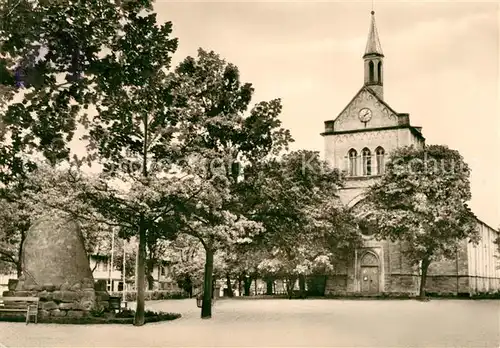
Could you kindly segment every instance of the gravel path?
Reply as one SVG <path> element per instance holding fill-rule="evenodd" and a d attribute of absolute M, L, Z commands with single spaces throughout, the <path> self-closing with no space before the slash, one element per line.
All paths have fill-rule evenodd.
<path fill-rule="evenodd" d="M 9 348 L 18 347 L 388 347 L 500 347 L 500 301 L 433 300 L 425 303 L 409 300 L 291 300 L 219 300 L 214 307 L 213 319 L 201 320 L 194 299 L 149 302 L 147 308 L 182 313 L 183 318 L 170 322 L 154 323 L 139 327 L 119 325 L 87 325 L 83 326 L 50 324 L 26 325 L 19 323 L 0 323 L 0 343 Z"/>

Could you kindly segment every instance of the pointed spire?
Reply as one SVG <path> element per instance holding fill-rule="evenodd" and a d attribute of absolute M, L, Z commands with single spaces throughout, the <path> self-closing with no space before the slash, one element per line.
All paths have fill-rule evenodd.
<path fill-rule="evenodd" d="M 372 17 L 371 18 L 371 22 L 369 34 L 364 56 L 370 55 L 373 54 L 383 56 L 383 54 L 378 34 L 375 21 L 375 17 L 374 15 L 375 13 L 372 9 L 371 13 Z"/>

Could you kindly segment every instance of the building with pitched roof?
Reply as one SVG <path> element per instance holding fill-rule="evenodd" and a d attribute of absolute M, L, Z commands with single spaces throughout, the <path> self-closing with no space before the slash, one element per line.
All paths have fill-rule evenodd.
<path fill-rule="evenodd" d="M 418 148 L 425 147 L 425 140 L 421 128 L 412 124 L 408 113 L 400 113 L 391 108 L 384 97 L 384 56 L 376 26 L 374 10 L 372 11 L 368 39 L 363 57 L 364 81 L 362 86 L 352 99 L 334 120 L 326 120 L 323 134 L 325 146 L 325 160 L 345 172 L 347 176 L 345 186 L 340 193 L 341 200 L 356 213 L 361 214 L 365 190 L 383 175 L 386 159 L 390 153 L 399 147 L 412 145 Z M 354 255 L 336 270 L 335 274 L 327 277 L 326 294 L 356 294 L 407 293 L 414 294 L 418 292 L 420 276 L 417 268 L 404 259 L 404 246 L 400 243 L 374 240 L 369 230 L 361 229 L 364 240 L 364 247 L 355 251 Z M 480 243 L 476 245 L 463 241 L 455 259 L 432 263 L 428 271 L 427 291 L 431 293 L 457 294 L 462 293 L 494 292 L 500 290 L 500 272 L 497 246 L 494 242 L 499 235 L 498 231 L 478 219 L 478 226 L 482 238 Z"/>

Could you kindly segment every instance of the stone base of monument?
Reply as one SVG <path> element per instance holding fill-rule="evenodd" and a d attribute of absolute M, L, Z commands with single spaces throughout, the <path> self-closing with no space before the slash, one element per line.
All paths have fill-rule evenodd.
<path fill-rule="evenodd" d="M 39 301 L 38 322 L 85 323 L 95 322 L 95 319 L 119 319 L 128 313 L 116 315 L 109 305 L 109 295 L 106 290 L 106 281 L 94 283 L 93 277 L 82 233 L 78 224 L 72 217 L 59 215 L 52 212 L 37 220 L 32 224 L 23 243 L 22 266 L 23 275 L 16 281 L 9 281 L 9 291 L 3 292 L 4 302 L 8 303 L 7 297 L 38 297 Z M 0 312 L 1 320 L 4 316 L 5 312 Z"/>
<path fill-rule="evenodd" d="M 86 280 L 73 284 L 63 284 L 57 287 L 52 284 L 25 286 L 22 277 L 14 290 L 10 290 L 3 293 L 4 299 L 8 301 L 8 297 L 36 297 L 40 298 L 38 315 L 40 319 L 52 317 L 77 317 L 92 316 L 93 311 L 97 308 L 103 311 L 107 311 L 109 304 L 109 294 L 105 291 L 97 291 L 92 287 L 93 280 Z"/>

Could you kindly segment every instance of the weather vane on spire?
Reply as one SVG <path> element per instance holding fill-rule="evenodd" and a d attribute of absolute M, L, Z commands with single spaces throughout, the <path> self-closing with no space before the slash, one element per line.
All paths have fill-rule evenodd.
<path fill-rule="evenodd" d="M 371 14 L 373 15 L 375 13 L 374 10 L 374 0 L 371 0 L 371 6 L 372 4 L 371 9 Z"/>

